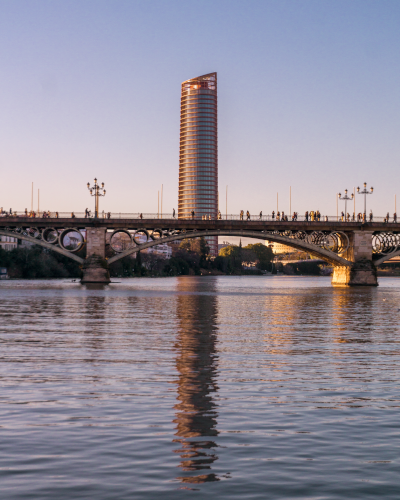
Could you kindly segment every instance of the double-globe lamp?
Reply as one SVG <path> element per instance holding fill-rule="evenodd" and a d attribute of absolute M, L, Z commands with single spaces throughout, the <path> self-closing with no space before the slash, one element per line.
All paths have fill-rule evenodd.
<path fill-rule="evenodd" d="M 104 181 L 100 186 L 97 182 L 97 178 L 95 178 L 94 180 L 94 184 L 91 188 L 89 181 L 87 184 L 88 189 L 90 192 L 91 196 L 95 196 L 95 218 L 98 218 L 99 208 L 99 197 L 101 196 L 105 196 L 106 192 L 104 188 Z"/>

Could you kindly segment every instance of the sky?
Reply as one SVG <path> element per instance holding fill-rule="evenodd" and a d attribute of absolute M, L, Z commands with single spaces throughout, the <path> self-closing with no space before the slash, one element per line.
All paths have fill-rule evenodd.
<path fill-rule="evenodd" d="M 95 205 L 85 185 L 96 177 L 105 184 L 107 194 L 100 202 L 100 210 L 128 213 L 156 213 L 158 192 L 163 184 L 163 212 L 177 210 L 179 150 L 180 82 L 216 70 L 218 76 L 219 186 L 221 212 L 225 213 L 226 189 L 228 185 L 228 213 L 239 213 L 240 209 L 267 214 L 277 210 L 277 196 L 279 192 L 279 210 L 289 211 L 289 190 L 291 185 L 293 211 L 320 210 L 322 214 L 336 215 L 336 193 L 367 183 L 375 188 L 367 203 L 377 216 L 394 212 L 394 195 L 400 199 L 400 1 L 338 0 L 196 0 L 94 1 L 56 0 L 0 1 L 0 207 L 22 211 L 31 205 L 31 186 L 34 182 L 34 208 L 40 188 L 40 210 L 82 211 Z M 363 196 L 356 195 L 356 212 L 363 210 Z"/>

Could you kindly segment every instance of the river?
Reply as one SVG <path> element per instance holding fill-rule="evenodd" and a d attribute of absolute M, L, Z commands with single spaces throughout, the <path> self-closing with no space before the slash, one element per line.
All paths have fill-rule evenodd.
<path fill-rule="evenodd" d="M 224 499 L 398 499 L 400 495 L 400 394 L 400 279 L 381 278 L 379 288 L 332 288 L 329 278 L 285 277 L 233 277 L 125 278 L 103 289 L 91 289 L 67 280 L 19 281 L 0 281 L 0 489 L 5 500 L 67 500 L 182 499 L 213 498 Z"/>

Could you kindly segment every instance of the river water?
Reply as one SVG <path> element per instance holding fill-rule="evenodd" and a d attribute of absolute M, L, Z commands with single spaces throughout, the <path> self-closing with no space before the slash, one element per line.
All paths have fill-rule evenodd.
<path fill-rule="evenodd" d="M 7 500 L 154 499 L 228 498 L 233 499 L 398 499 L 400 495 L 400 280 L 381 277 L 379 288 L 333 289 L 328 278 L 262 277 L 223 277 L 199 277 L 126 279 L 102 289 L 90 289 L 65 280 L 0 282 L 0 497 Z"/>

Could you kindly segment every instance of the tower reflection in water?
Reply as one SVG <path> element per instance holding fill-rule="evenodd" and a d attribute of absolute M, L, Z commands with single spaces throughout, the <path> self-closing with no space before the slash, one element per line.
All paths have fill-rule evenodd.
<path fill-rule="evenodd" d="M 218 434 L 217 425 L 217 406 L 214 400 L 214 394 L 218 388 L 216 381 L 218 356 L 216 351 L 217 335 L 217 298 L 215 294 L 215 283 L 211 280 L 203 281 L 196 278 L 178 278 L 177 292 L 180 294 L 177 299 L 177 311 L 178 327 L 176 347 L 177 354 L 176 365 L 179 374 L 177 384 L 178 402 L 175 406 L 176 414 L 174 421 L 176 428 L 174 443 L 179 443 L 179 448 L 174 451 L 181 456 L 180 468 L 187 474 L 177 479 L 184 483 L 201 483 L 219 480 L 216 474 L 211 472 L 212 465 L 217 459 L 215 438 Z M 185 295 L 181 292 L 190 292 Z"/>

